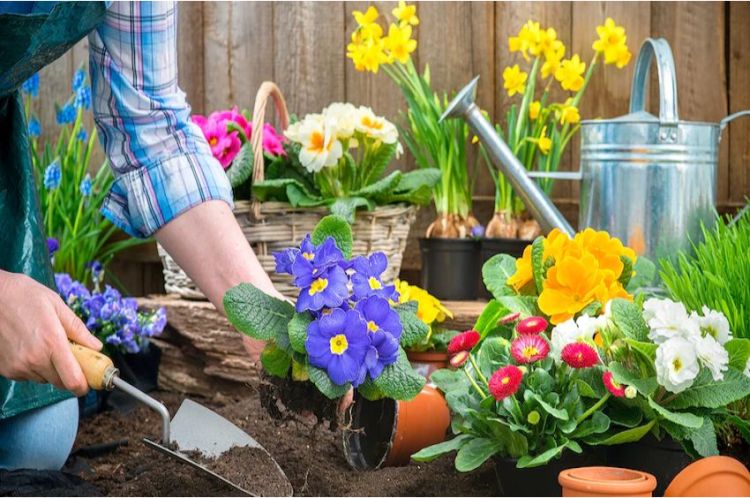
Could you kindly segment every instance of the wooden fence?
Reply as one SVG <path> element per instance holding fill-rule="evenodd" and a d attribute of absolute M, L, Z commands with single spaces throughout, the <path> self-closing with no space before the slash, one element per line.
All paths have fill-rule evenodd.
<path fill-rule="evenodd" d="M 554 28 L 570 50 L 589 60 L 596 27 L 609 15 L 627 29 L 629 47 L 635 53 L 646 36 L 663 36 L 671 43 L 677 67 L 680 118 L 716 122 L 732 111 L 750 108 L 750 4 L 737 2 L 579 2 L 500 3 L 480 2 L 420 2 L 417 9 L 421 21 L 416 30 L 418 65 L 429 63 L 435 89 L 452 92 L 480 74 L 479 103 L 499 121 L 509 101 L 502 89 L 502 69 L 516 58 L 508 50 L 508 40 L 528 18 Z M 370 105 L 376 112 L 396 119 L 404 104 L 401 95 L 384 74 L 359 73 L 345 56 L 345 48 L 355 24 L 351 11 L 367 9 L 368 2 L 188 2 L 180 4 L 179 54 L 180 82 L 196 112 L 203 113 L 233 105 L 252 108 L 254 95 L 261 81 L 274 80 L 282 87 L 291 111 L 299 115 L 316 111 L 334 100 Z M 736 209 L 750 192 L 750 119 L 733 124 L 723 137 L 718 182 L 719 209 Z M 580 110 L 583 117 L 611 117 L 627 113 L 633 64 L 620 71 L 611 66 L 597 70 Z M 52 101 L 68 94 L 71 74 L 86 56 L 86 41 L 42 72 L 42 94 L 37 106 L 44 129 L 54 128 Z M 136 293 L 153 291 L 159 281 L 158 263 L 149 262 L 153 255 L 137 252 L 141 266 L 122 263 L 119 271 L 126 284 Z M 485 170 L 476 171 L 475 210 L 480 221 L 489 220 L 493 187 Z M 560 181 L 555 189 L 555 200 L 570 218 L 576 219 L 578 185 Z M 435 212 L 424 208 L 413 231 L 414 238 L 421 233 Z M 411 243 L 404 266 L 414 269 L 419 267 L 418 246 Z M 562 168 L 577 169 L 577 143 L 573 143 Z M 375 2 L 381 13 L 390 14 L 394 2 Z M 413 167 L 407 156 L 398 166 Z"/>

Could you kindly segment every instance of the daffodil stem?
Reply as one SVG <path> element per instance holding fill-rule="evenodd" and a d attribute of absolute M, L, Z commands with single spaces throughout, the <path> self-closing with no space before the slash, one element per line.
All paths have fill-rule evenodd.
<path fill-rule="evenodd" d="M 605 404 L 608 399 L 609 399 L 612 394 L 608 393 L 593 405 L 576 420 L 576 425 L 580 424 Z"/>
<path fill-rule="evenodd" d="M 483 383 L 489 387 L 489 386 L 488 382 L 486 378 L 482 373 L 474 357 L 470 352 L 469 354 L 469 360 L 471 363 L 477 375 Z"/>
<path fill-rule="evenodd" d="M 470 383 L 480 396 L 483 401 L 487 396 L 487 395 L 480 387 L 465 367 L 464 366 L 463 370 Z"/>

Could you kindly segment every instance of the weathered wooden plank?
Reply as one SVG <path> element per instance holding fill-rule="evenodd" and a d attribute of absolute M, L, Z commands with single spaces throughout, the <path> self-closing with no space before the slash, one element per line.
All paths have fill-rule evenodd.
<path fill-rule="evenodd" d="M 203 2 L 180 2 L 178 6 L 178 38 L 177 42 L 179 81 L 179 85 L 186 93 L 187 99 L 195 113 L 201 114 L 205 112 L 204 97 L 206 93 L 204 83 L 204 21 L 203 16 L 204 6 Z M 211 91 L 215 88 L 210 85 Z"/>
<path fill-rule="evenodd" d="M 652 35 L 666 37 L 673 50 L 677 70 L 679 113 L 681 119 L 717 122 L 726 115 L 728 109 L 726 56 L 725 47 L 725 4 L 720 2 L 657 2 L 652 5 Z M 717 187 L 717 203 L 722 204 L 727 201 L 729 192 L 729 175 L 728 152 L 731 134 L 726 132 L 720 152 L 720 161 Z"/>
<path fill-rule="evenodd" d="M 729 66 L 729 112 L 736 112 L 742 110 L 750 109 L 750 38 L 747 33 L 750 22 L 750 4 L 743 2 L 729 4 L 728 10 L 729 48 L 728 60 Z M 722 139 L 729 142 L 729 199 L 736 203 L 744 203 L 746 198 L 750 193 L 750 118 L 742 118 L 732 125 L 729 140 Z"/>
<path fill-rule="evenodd" d="M 329 103 L 345 100 L 345 46 L 343 42 L 344 24 L 344 8 L 342 3 L 295 2 L 285 4 L 274 9 L 274 76 L 282 86 L 291 112 L 301 116 L 310 112 L 317 112 Z"/>
<path fill-rule="evenodd" d="M 236 105 L 242 108 L 252 109 L 257 89 L 263 81 L 274 79 L 273 34 L 273 4 L 269 2 L 218 2 L 204 9 L 204 84 L 212 90 L 206 93 L 204 100 L 207 112 Z"/>

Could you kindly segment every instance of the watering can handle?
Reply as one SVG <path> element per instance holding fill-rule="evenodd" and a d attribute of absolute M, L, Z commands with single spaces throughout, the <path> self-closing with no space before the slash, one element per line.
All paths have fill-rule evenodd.
<path fill-rule="evenodd" d="M 656 57 L 659 85 L 659 119 L 662 126 L 676 126 L 679 120 L 678 113 L 677 87 L 675 66 L 672 52 L 667 41 L 663 38 L 647 38 L 642 45 L 636 62 L 632 85 L 630 105 L 630 113 L 645 111 L 645 93 L 647 86 L 649 71 L 653 57 Z"/>

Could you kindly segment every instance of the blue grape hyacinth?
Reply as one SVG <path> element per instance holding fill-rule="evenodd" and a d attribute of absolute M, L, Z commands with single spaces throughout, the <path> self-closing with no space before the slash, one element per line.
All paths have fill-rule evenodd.
<path fill-rule="evenodd" d="M 56 159 L 45 169 L 43 182 L 46 189 L 53 190 L 59 187 L 62 178 L 62 174 L 60 161 Z"/>
<path fill-rule="evenodd" d="M 60 125 L 71 124 L 75 122 L 76 116 L 76 108 L 70 103 L 69 103 L 58 109 L 56 116 L 56 122 Z"/>
<path fill-rule="evenodd" d="M 35 73 L 21 85 L 21 91 L 35 99 L 39 94 L 40 78 L 39 73 Z"/>
<path fill-rule="evenodd" d="M 85 197 L 91 196 L 92 192 L 92 181 L 90 175 L 87 173 L 81 182 L 79 188 L 81 194 Z"/>
<path fill-rule="evenodd" d="M 28 133 L 30 137 L 35 138 L 40 136 L 42 131 L 41 124 L 38 119 L 34 116 L 32 116 L 28 123 Z"/>

